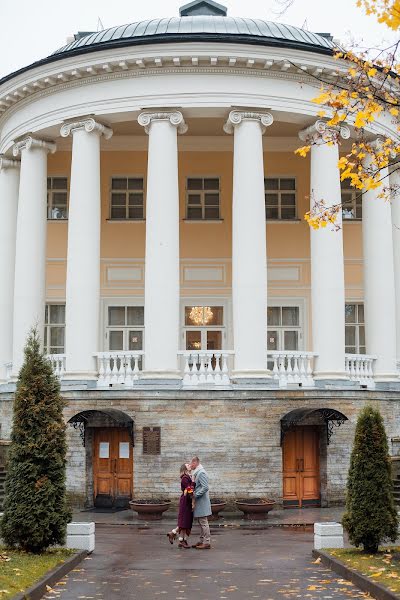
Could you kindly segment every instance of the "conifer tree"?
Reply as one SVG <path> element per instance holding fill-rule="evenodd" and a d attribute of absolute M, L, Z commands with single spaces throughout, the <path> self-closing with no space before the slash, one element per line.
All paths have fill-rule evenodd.
<path fill-rule="evenodd" d="M 365 552 L 370 553 L 376 553 L 380 544 L 388 540 L 395 542 L 398 528 L 398 519 L 394 500 L 390 458 L 388 451 L 388 443 L 382 417 L 379 411 L 370 406 L 366 406 L 361 412 L 358 418 L 347 484 L 346 510 L 343 520 L 343 525 L 349 535 L 350 542 L 358 547 L 362 545 Z"/>
<path fill-rule="evenodd" d="M 36 553 L 42 552 L 50 546 L 64 543 L 67 525 L 71 516 L 66 503 L 65 473 L 66 467 L 66 444 L 65 425 L 62 413 L 64 401 L 60 394 L 60 386 L 49 362 L 40 350 L 40 343 L 37 330 L 33 329 L 29 335 L 24 351 L 24 362 L 19 374 L 13 408 L 13 426 L 7 471 L 4 507 L 4 514 L 0 524 L 0 534 L 7 546 L 20 548 L 24 550 Z"/>

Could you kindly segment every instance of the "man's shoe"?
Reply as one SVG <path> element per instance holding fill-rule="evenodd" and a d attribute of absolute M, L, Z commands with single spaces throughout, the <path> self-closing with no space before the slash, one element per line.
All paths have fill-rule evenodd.
<path fill-rule="evenodd" d="M 200 546 L 204 544 L 201 542 L 197 542 L 197 543 L 192 545 L 192 548 L 198 548 L 196 547 Z"/>
<path fill-rule="evenodd" d="M 203 544 L 196 545 L 195 548 L 198 549 L 209 549 L 211 548 L 210 544 L 206 544 L 202 543 Z"/>

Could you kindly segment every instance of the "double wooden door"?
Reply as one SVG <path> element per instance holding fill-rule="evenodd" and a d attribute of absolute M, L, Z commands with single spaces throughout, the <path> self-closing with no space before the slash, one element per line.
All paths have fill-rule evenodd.
<path fill-rule="evenodd" d="M 94 486 L 94 506 L 99 507 L 113 507 L 118 508 L 126 506 L 132 497 L 133 477 L 133 458 L 131 441 L 128 429 L 124 428 L 96 428 L 94 434 L 93 470 Z"/>
<path fill-rule="evenodd" d="M 306 426 L 301 426 L 286 432 L 283 443 L 283 500 L 284 506 L 289 507 L 318 506 L 320 503 L 320 481 L 319 458 L 319 432 L 317 428 Z"/>

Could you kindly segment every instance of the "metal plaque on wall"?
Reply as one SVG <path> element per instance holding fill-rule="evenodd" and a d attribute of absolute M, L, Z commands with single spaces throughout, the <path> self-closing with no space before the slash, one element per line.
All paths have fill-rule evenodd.
<path fill-rule="evenodd" d="M 143 427 L 143 454 L 150 455 L 156 455 L 161 453 L 161 427 Z"/>

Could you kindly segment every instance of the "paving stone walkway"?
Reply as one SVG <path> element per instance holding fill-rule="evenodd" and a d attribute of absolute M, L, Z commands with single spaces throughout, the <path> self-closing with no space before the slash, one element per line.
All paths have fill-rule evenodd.
<path fill-rule="evenodd" d="M 165 534 L 164 525 L 156 524 L 150 530 L 126 526 L 96 526 L 96 551 L 60 582 L 45 598 L 67 600 L 93 599 L 98 600 L 153 600 L 158 598 L 168 600 L 271 600 L 304 598 L 310 600 L 338 600 L 367 597 L 350 583 L 340 578 L 320 564 L 316 564 L 311 556 L 313 533 L 299 529 L 273 528 L 262 530 L 251 530 L 232 528 L 213 530 L 212 549 L 207 551 L 181 550 L 169 544 Z M 197 541 L 197 528 L 193 533 L 193 541 Z"/>

